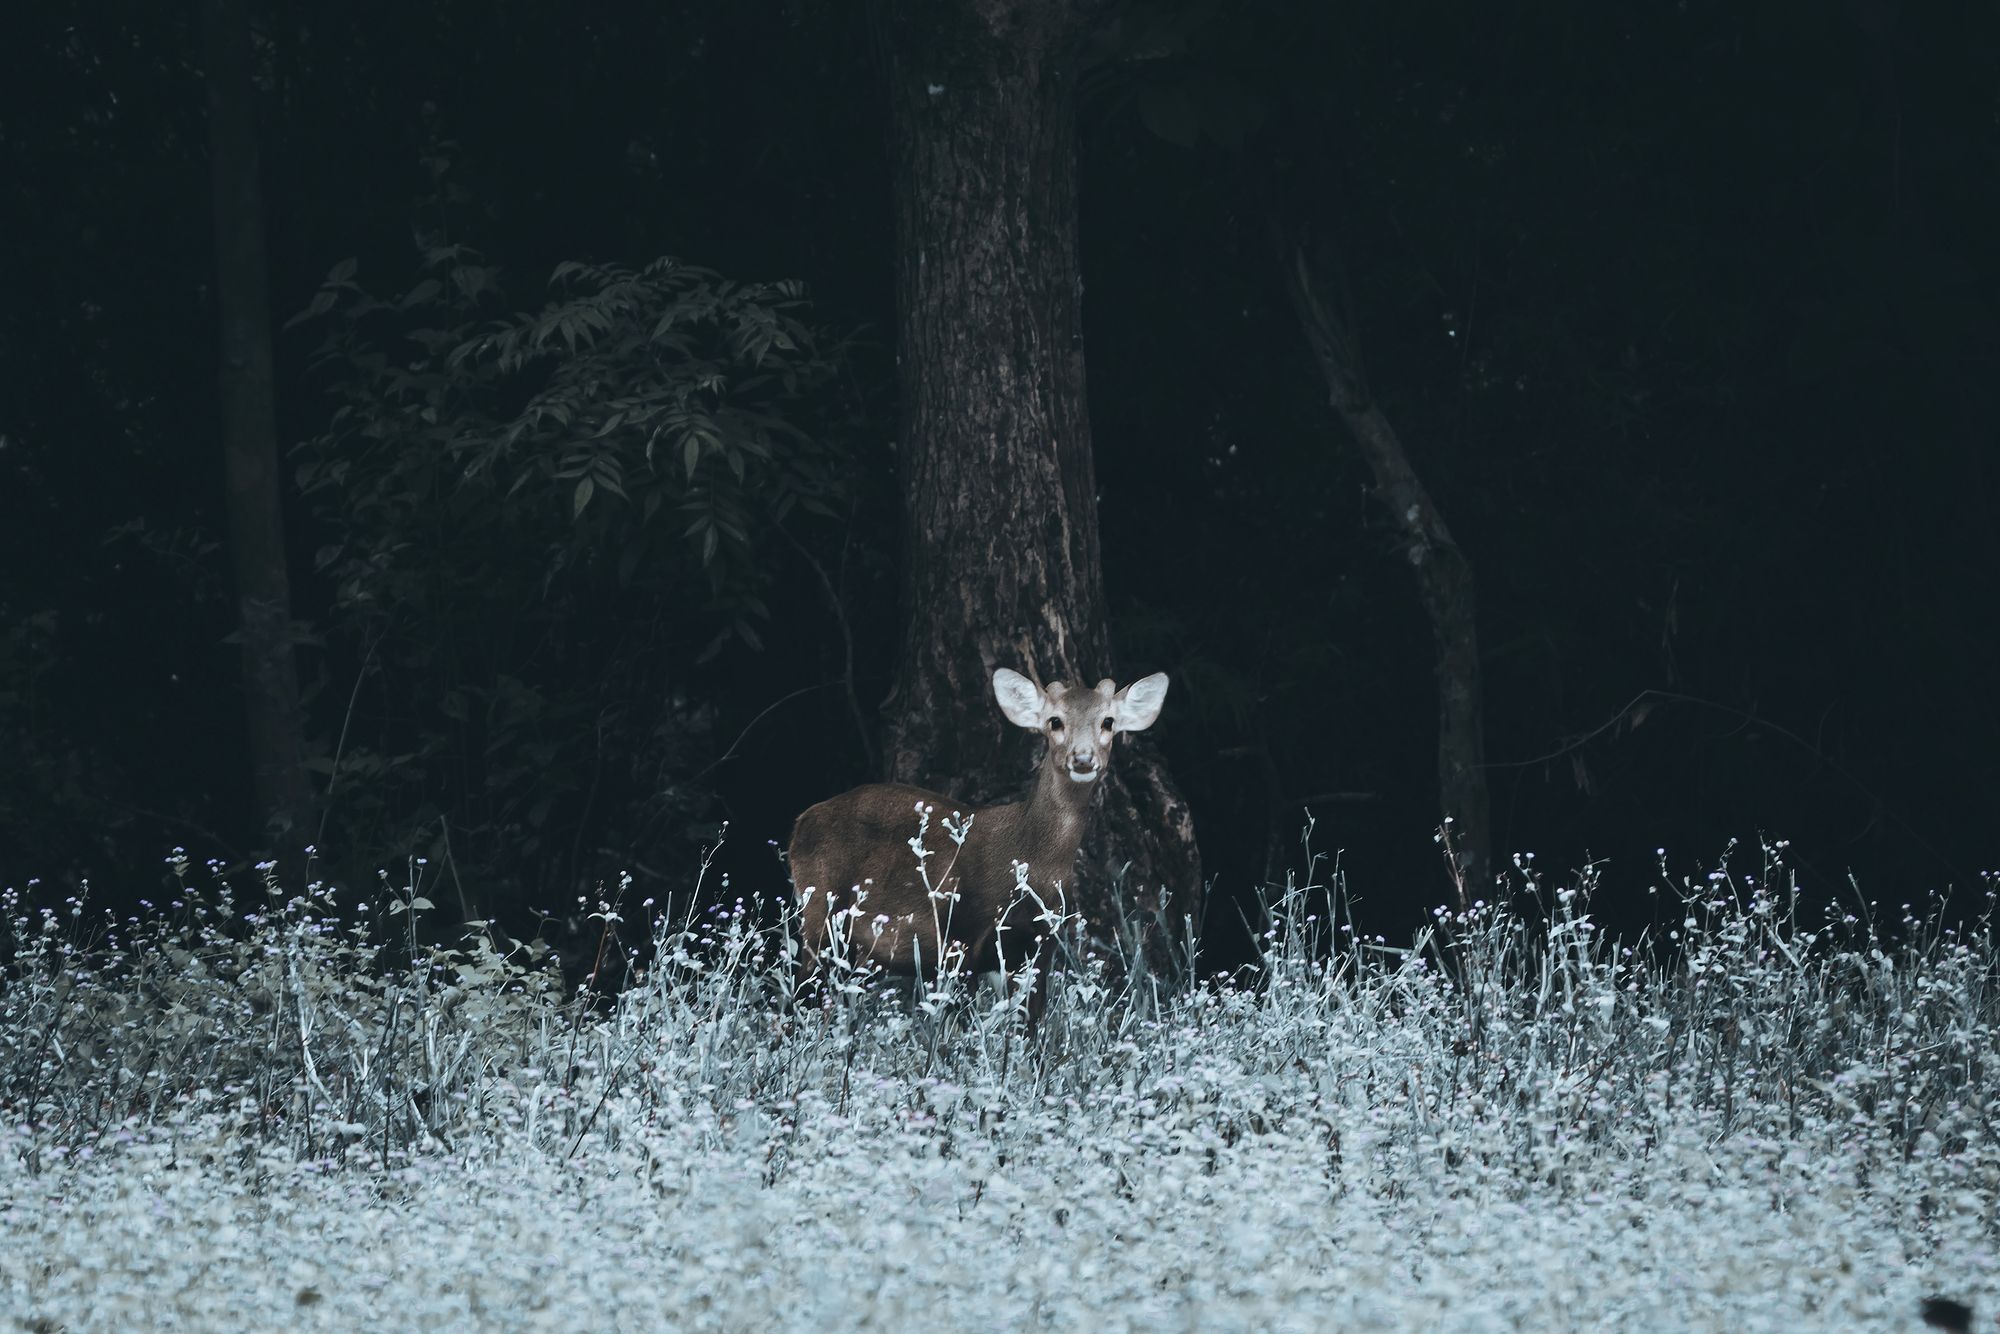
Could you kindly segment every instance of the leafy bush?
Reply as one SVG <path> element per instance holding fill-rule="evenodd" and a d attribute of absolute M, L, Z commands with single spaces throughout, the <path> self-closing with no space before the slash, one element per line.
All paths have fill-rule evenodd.
<path fill-rule="evenodd" d="M 336 266 L 301 319 L 329 326 L 316 363 L 332 375 L 330 425 L 298 449 L 298 481 L 326 540 L 315 563 L 333 587 L 329 634 L 342 673 L 330 702 L 353 705 L 324 764 L 335 829 L 325 840 L 365 866 L 410 849 L 453 859 L 511 908 L 528 892 L 585 883 L 599 845 L 637 863 L 671 855 L 705 799 L 689 780 L 708 751 L 713 712 L 686 697 L 688 673 L 732 643 L 758 648 L 767 586 L 800 544 L 783 526 L 844 509 L 849 473 L 833 380 L 844 349 L 815 327 L 798 283 L 744 284 L 669 258 L 635 268 L 567 262 L 554 271 L 549 302 L 536 314 L 503 315 L 499 273 L 462 245 L 425 244 L 419 277 L 403 294 L 378 298 L 360 287 L 352 260 Z"/>
<path fill-rule="evenodd" d="M 197 1127 L 200 1138 L 252 1152 L 261 1141 L 303 1157 L 381 1163 L 453 1144 L 474 1110 L 460 1099 L 480 1076 L 467 1065 L 519 1064 L 533 1048 L 531 1033 L 562 985 L 545 950 L 510 940 L 503 951 L 483 929 L 454 948 L 423 947 L 414 933 L 416 915 L 431 905 L 409 888 L 374 905 L 391 933 L 336 909 L 334 891 L 321 883 L 287 896 L 265 866 L 259 888 L 242 897 L 227 879 L 197 880 L 179 852 L 170 860 L 180 882 L 173 899 L 122 919 L 92 915 L 84 897 L 36 907 L 11 887 L 0 894 L 0 936 L 7 964 L 4 1027 L 0 1027 L 0 1107 L 36 1133 L 25 1150 L 34 1164 L 83 1157 L 136 1131 Z"/>

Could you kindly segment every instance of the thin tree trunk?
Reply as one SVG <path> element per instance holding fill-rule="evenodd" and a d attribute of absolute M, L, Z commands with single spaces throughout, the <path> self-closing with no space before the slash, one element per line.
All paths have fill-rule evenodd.
<path fill-rule="evenodd" d="M 1401 533 L 1432 633 L 1439 712 L 1437 751 L 1438 782 L 1443 813 L 1449 817 L 1454 887 L 1462 902 L 1484 885 L 1491 870 L 1489 799 L 1484 768 L 1482 683 L 1476 628 L 1474 580 L 1470 563 L 1416 472 L 1396 432 L 1369 392 L 1352 332 L 1322 291 L 1303 242 L 1279 229 L 1277 245 L 1287 290 L 1328 387 L 1330 400 L 1373 474 L 1377 495 Z"/>
<path fill-rule="evenodd" d="M 204 46 L 215 240 L 226 517 L 237 592 L 247 732 L 258 813 L 280 849 L 297 850 L 307 839 L 312 800 L 291 631 L 290 601 L 280 503 L 264 224 L 255 118 L 251 30 L 246 0 L 201 0 L 201 22 Z"/>
<path fill-rule="evenodd" d="M 1086 409 L 1076 241 L 1075 93 L 1083 5 L 1067 0 L 879 0 L 874 17 L 891 91 L 898 255 L 898 330 L 903 393 L 898 446 L 904 504 L 904 563 L 897 681 L 888 701 L 884 766 L 891 779 L 927 783 L 976 803 L 1017 792 L 1029 770 L 1033 741 L 1001 720 L 990 693 L 994 667 L 1027 665 L 1043 677 L 1091 683 L 1113 673 L 1104 605 L 1091 441 Z M 1109 867 L 1123 868 L 1126 890 L 1166 891 L 1169 923 L 1199 912 L 1200 878 L 1191 815 L 1156 754 L 1138 737 L 1123 740 L 1092 821 L 1074 888 L 1092 922 L 1116 921 Z"/>

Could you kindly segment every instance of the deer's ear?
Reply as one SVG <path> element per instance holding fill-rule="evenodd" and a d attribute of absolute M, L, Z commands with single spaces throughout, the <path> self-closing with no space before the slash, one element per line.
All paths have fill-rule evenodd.
<path fill-rule="evenodd" d="M 1011 669 L 999 668 L 993 674 L 993 689 L 995 697 L 1005 717 L 1018 726 L 1034 731 L 1040 731 L 1049 706 L 1041 689 L 1025 677 Z"/>
<path fill-rule="evenodd" d="M 1115 698 L 1115 730 L 1123 732 L 1139 731 L 1150 727 L 1160 713 L 1167 691 L 1169 679 L 1165 673 L 1155 673 L 1132 683 L 1119 692 Z"/>

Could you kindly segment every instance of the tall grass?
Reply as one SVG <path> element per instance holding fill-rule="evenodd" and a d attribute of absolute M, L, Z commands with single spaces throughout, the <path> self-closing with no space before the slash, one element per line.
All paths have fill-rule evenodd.
<path fill-rule="evenodd" d="M 1467 1219 L 1575 1217 L 1582 1236 L 1687 1236 L 1691 1218 L 1844 1219 L 1913 1265 L 1960 1270 L 1975 1290 L 2000 1283 L 2000 1139 L 1993 1108 L 2000 987 L 1992 885 L 1967 921 L 1939 909 L 1806 911 L 1778 844 L 1739 872 L 1732 854 L 1705 875 L 1659 883 L 1659 927 L 1627 943 L 1609 939 L 1591 916 L 1596 871 L 1553 885 L 1522 857 L 1504 892 L 1436 916 L 1407 946 L 1364 936 L 1319 860 L 1270 895 L 1260 927 L 1261 969 L 1247 983 L 1200 983 L 1090 951 L 1072 932 L 1038 1032 L 1022 1024 L 1020 996 L 956 980 L 883 979 L 841 962 L 809 999 L 796 993 L 791 925 L 697 891 L 672 910 L 615 891 L 596 907 L 608 943 L 623 929 L 643 938 L 636 963 L 605 947 L 568 990 L 548 957 L 483 927 L 452 947 L 424 944 L 420 885 L 382 891 L 357 918 L 323 886 L 292 894 L 267 876 L 244 890 L 178 862 L 179 892 L 123 919 L 10 891 L 0 901 L 0 1094 L 11 1173 L 46 1178 L 138 1150 L 261 1173 L 374 1174 L 432 1164 L 538 1161 L 677 1200 L 717 1162 L 749 1188 L 830 1213 L 859 1208 L 842 1182 L 893 1193 L 921 1217 L 1008 1219 L 1014 1238 L 1090 1225 L 1127 1242 L 1175 1233 L 1175 1199 L 1218 1211 L 1217 1182 L 1251 1183 L 1290 1247 L 1389 1243 L 1352 1230 L 1356 1208 L 1390 1228 L 1417 1280 L 1461 1262 Z M 1198 1283 L 1195 1249 L 1171 1282 Z"/>

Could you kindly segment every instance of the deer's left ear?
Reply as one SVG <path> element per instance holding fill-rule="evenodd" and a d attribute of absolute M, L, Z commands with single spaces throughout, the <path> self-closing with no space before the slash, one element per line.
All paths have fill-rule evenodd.
<path fill-rule="evenodd" d="M 1168 689 L 1169 679 L 1165 673 L 1155 673 L 1132 683 L 1117 693 L 1114 699 L 1115 710 L 1114 721 L 1115 730 L 1123 732 L 1139 731 L 1150 727 L 1159 715 Z"/>
<path fill-rule="evenodd" d="M 1049 706 L 1043 693 L 1032 681 L 1011 669 L 998 668 L 993 675 L 993 689 L 995 697 L 1004 715 L 1019 727 L 1039 731 Z"/>

